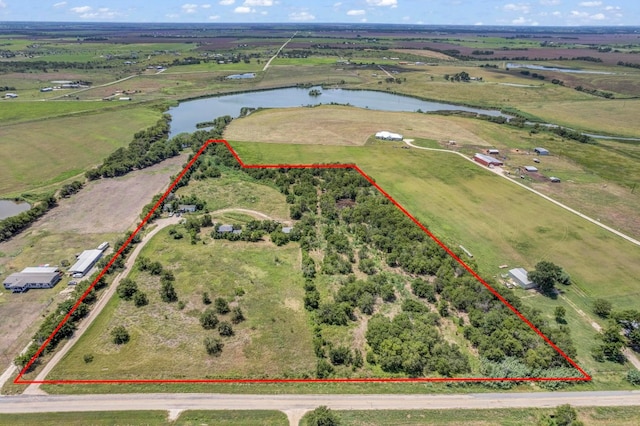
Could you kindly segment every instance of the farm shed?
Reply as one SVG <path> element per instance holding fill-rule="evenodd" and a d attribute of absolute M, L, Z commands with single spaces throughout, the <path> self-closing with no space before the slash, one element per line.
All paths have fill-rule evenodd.
<path fill-rule="evenodd" d="M 561 182 L 560 178 L 556 177 L 551 177 L 549 178 L 551 182 L 555 183 L 559 183 Z"/>
<path fill-rule="evenodd" d="M 537 167 L 533 166 L 526 166 L 524 167 L 527 172 L 538 172 L 538 171 Z"/>
<path fill-rule="evenodd" d="M 183 212 L 195 212 L 196 210 L 196 205 L 179 205 L 178 207 L 178 211 Z"/>
<path fill-rule="evenodd" d="M 233 232 L 234 230 L 232 225 L 220 225 L 218 228 L 217 232 L 220 233 L 224 233 Z"/>
<path fill-rule="evenodd" d="M 539 155 L 549 155 L 549 151 L 547 149 L 540 147 L 536 147 L 535 149 L 534 147 L 534 152 L 538 154 Z"/>
<path fill-rule="evenodd" d="M 502 166 L 503 162 L 493 157 L 484 154 L 478 153 L 476 153 L 473 160 L 488 167 L 491 166 Z"/>
<path fill-rule="evenodd" d="M 488 154 L 493 155 L 497 155 L 499 154 L 499 150 L 497 149 L 488 149 L 487 152 Z"/>
<path fill-rule="evenodd" d="M 509 271 L 509 276 L 520 286 L 525 289 L 535 288 L 536 284 L 531 281 L 528 277 L 528 272 L 523 268 L 514 268 Z"/>
<path fill-rule="evenodd" d="M 86 250 L 81 253 L 78 257 L 76 263 L 69 269 L 69 273 L 74 275 L 78 274 L 83 276 L 87 274 L 95 264 L 99 260 L 104 251 L 95 249 L 93 250 Z"/>
<path fill-rule="evenodd" d="M 381 132 L 377 132 L 375 136 L 377 139 L 393 141 L 401 141 L 403 140 L 403 136 L 399 134 L 386 131 L 379 131 Z"/>
<path fill-rule="evenodd" d="M 26 291 L 29 289 L 48 288 L 52 288 L 60 281 L 62 273 L 55 267 L 29 267 L 18 273 L 13 273 L 4 280 L 3 284 L 5 289 L 10 290 L 14 293 L 21 293 Z"/>

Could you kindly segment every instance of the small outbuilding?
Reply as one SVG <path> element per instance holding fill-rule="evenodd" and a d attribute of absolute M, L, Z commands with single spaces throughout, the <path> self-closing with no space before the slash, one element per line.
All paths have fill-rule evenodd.
<path fill-rule="evenodd" d="M 6 99 L 13 99 L 18 98 L 18 95 L 14 93 L 6 93 L 5 96 Z"/>
<path fill-rule="evenodd" d="M 509 277 L 517 284 L 524 289 L 528 289 L 535 288 L 536 284 L 531 281 L 528 277 L 528 272 L 523 268 L 516 268 L 509 270 Z"/>
<path fill-rule="evenodd" d="M 537 167 L 533 166 L 526 166 L 524 167 L 527 172 L 538 172 L 538 171 Z"/>
<path fill-rule="evenodd" d="M 181 212 L 195 212 L 197 206 L 195 205 L 182 205 L 182 204 L 178 206 L 178 211 Z"/>
<path fill-rule="evenodd" d="M 534 152 L 538 154 L 539 155 L 549 155 L 549 151 L 547 149 L 540 147 L 536 147 L 535 149 L 534 147 Z"/>
<path fill-rule="evenodd" d="M 376 138 L 381 140 L 396 141 L 402 141 L 403 139 L 403 135 L 386 131 L 380 131 L 375 134 Z"/>
<path fill-rule="evenodd" d="M 234 230 L 232 225 L 220 225 L 218 228 L 217 232 L 220 233 L 226 233 L 233 232 Z"/>
<path fill-rule="evenodd" d="M 553 177 L 553 176 L 549 178 L 552 183 L 559 183 L 561 182 L 560 178 L 556 177 Z"/>
<path fill-rule="evenodd" d="M 488 154 L 493 155 L 499 155 L 499 150 L 497 149 L 488 149 L 487 152 Z"/>

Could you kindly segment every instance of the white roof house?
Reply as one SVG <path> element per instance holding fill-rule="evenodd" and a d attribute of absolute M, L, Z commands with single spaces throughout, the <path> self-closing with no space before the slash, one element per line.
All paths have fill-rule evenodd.
<path fill-rule="evenodd" d="M 380 131 L 375 134 L 375 138 L 383 140 L 402 141 L 403 140 L 403 136 L 399 134 L 386 131 Z"/>
<path fill-rule="evenodd" d="M 86 250 L 82 252 L 80 256 L 78 256 L 76 263 L 69 269 L 69 273 L 74 274 L 80 274 L 85 275 L 95 264 L 99 260 L 103 253 L 103 250 L 92 249 L 94 250 Z"/>
<path fill-rule="evenodd" d="M 528 172 L 538 172 L 538 171 L 537 167 L 533 166 L 525 166 L 525 170 Z"/>

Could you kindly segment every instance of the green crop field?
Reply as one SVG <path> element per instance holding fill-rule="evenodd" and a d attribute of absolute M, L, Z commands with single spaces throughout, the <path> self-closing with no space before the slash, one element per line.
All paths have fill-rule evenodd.
<path fill-rule="evenodd" d="M 113 104 L 101 101 L 79 102 L 70 101 L 30 102 L 0 102 L 0 125 L 15 124 L 28 121 L 41 120 L 64 116 L 87 113 L 105 109 L 116 109 Z"/>
<path fill-rule="evenodd" d="M 120 147 L 128 145 L 134 133 L 155 123 L 160 116 L 158 112 L 148 108 L 130 108 L 91 115 L 74 116 L 0 127 L 0 163 L 3 169 L 3 178 L 0 184 L 0 194 L 5 195 L 19 193 L 62 181 L 78 175 L 82 175 L 86 169 L 101 162 L 105 157 Z"/>

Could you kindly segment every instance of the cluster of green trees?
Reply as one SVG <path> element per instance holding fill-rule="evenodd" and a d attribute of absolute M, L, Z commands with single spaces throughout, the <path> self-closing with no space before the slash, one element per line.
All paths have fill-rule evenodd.
<path fill-rule="evenodd" d="M 214 308 L 208 307 L 202 312 L 199 319 L 202 328 L 206 330 L 213 330 L 217 328 L 218 332 L 221 337 L 229 337 L 234 335 L 234 330 L 232 324 L 238 324 L 246 319 L 241 308 L 238 306 L 231 308 L 228 302 L 223 298 L 219 297 L 215 299 Z M 209 355 L 215 356 L 219 356 L 223 349 L 224 345 L 220 339 L 212 336 L 207 336 L 204 341 L 205 349 Z M 203 303 L 208 306 L 212 303 L 207 292 L 203 293 Z M 225 315 L 230 313 L 229 321 L 220 321 L 217 315 Z"/>
<path fill-rule="evenodd" d="M 136 282 L 128 278 L 124 278 L 118 286 L 116 291 L 119 297 L 124 300 L 133 300 L 135 306 L 140 307 L 148 305 L 149 302 L 146 294 L 138 288 L 138 286 Z"/>
<path fill-rule="evenodd" d="M 640 311 L 633 309 L 617 311 L 612 311 L 612 305 L 609 301 L 602 299 L 596 299 L 593 303 L 593 311 L 600 317 L 609 320 L 598 337 L 599 342 L 592 349 L 592 356 L 598 361 L 602 362 L 606 360 L 617 362 L 624 362 L 625 358 L 622 351 L 626 346 L 637 352 L 640 352 Z"/>
<path fill-rule="evenodd" d="M 166 270 L 159 261 L 153 261 L 143 256 L 139 256 L 137 263 L 138 269 L 141 271 L 145 271 L 152 275 L 160 276 L 160 297 L 164 302 L 169 303 L 178 302 L 179 299 L 174 287 L 175 277 L 172 271 Z"/>
<path fill-rule="evenodd" d="M 449 81 L 462 82 L 469 82 L 470 80 L 470 76 L 467 72 L 463 71 L 464 72 L 457 73 L 453 75 L 445 74 L 444 76 L 445 80 Z"/>
<path fill-rule="evenodd" d="M 103 177 L 112 177 L 121 176 L 133 170 L 145 168 L 158 163 L 168 158 L 178 155 L 182 147 L 179 140 L 172 139 L 168 141 L 170 115 L 165 114 L 155 125 L 136 133 L 131 143 L 126 148 L 122 147 L 118 149 L 107 157 L 101 166 L 97 167 L 86 172 L 86 176 L 89 180 L 93 180 Z"/>
<path fill-rule="evenodd" d="M 563 127 L 557 126 L 559 127 L 552 127 L 548 128 L 549 131 L 563 138 L 575 140 L 582 143 L 593 143 L 593 139 L 585 134 L 572 130 Z"/>
<path fill-rule="evenodd" d="M 34 71 L 40 72 L 57 71 L 61 69 L 81 69 L 85 70 L 98 69 L 108 69 L 116 67 L 103 61 L 72 62 L 62 61 L 55 61 L 35 60 L 33 61 L 4 61 L 0 62 L 0 73 L 24 73 Z"/>
<path fill-rule="evenodd" d="M 57 201 L 54 195 L 47 195 L 39 201 L 34 203 L 32 207 L 28 210 L 0 221 L 0 242 L 8 240 L 19 233 L 45 214 L 50 209 L 57 205 Z"/>
<path fill-rule="evenodd" d="M 605 98 L 609 99 L 613 99 L 614 98 L 614 94 L 610 92 L 606 92 L 601 90 L 595 89 L 589 89 L 584 87 L 580 85 L 579 85 L 575 87 L 575 90 L 586 93 L 596 96 Z"/>

